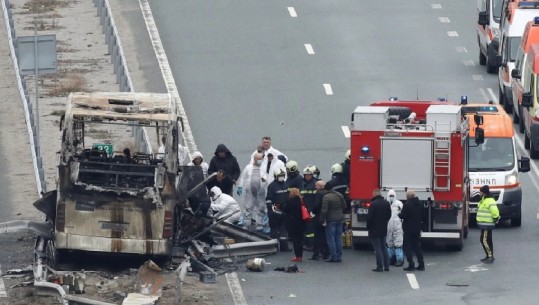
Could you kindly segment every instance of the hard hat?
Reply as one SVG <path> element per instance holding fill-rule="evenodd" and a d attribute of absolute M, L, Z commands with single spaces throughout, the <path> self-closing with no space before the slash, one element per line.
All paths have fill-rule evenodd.
<path fill-rule="evenodd" d="M 306 167 L 303 171 L 303 174 L 306 175 L 311 175 L 315 174 L 313 172 L 312 166 L 310 166 Z"/>
<path fill-rule="evenodd" d="M 320 174 L 320 170 L 318 169 L 316 165 L 314 165 L 311 167 L 311 171 L 312 171 L 314 175 L 318 175 Z"/>
<path fill-rule="evenodd" d="M 295 161 L 291 160 L 287 162 L 286 165 L 287 170 L 292 173 L 298 172 L 298 163 Z"/>
<path fill-rule="evenodd" d="M 351 151 L 349 148 L 345 154 L 345 156 L 346 160 L 350 160 Z"/>
<path fill-rule="evenodd" d="M 284 176 L 287 174 L 280 168 L 278 168 L 274 170 L 274 177 L 277 178 L 279 176 Z"/>
<path fill-rule="evenodd" d="M 343 169 L 341 165 L 337 163 L 333 165 L 332 165 L 331 169 L 331 173 L 333 174 L 340 173 L 342 174 L 343 173 Z"/>

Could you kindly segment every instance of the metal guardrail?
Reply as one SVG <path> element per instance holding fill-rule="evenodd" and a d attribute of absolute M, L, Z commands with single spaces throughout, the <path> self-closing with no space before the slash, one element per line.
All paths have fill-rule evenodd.
<path fill-rule="evenodd" d="M 2 8 L 5 18 L 6 27 L 8 35 L 8 39 L 10 50 L 10 54 L 12 59 L 17 80 L 17 86 L 23 104 L 27 129 L 31 150 L 33 164 L 37 185 L 37 192 L 40 198 L 45 191 L 46 193 L 46 185 L 44 175 L 43 165 L 39 147 L 35 144 L 40 142 L 37 140 L 36 129 L 32 107 L 26 85 L 25 79 L 20 75 L 16 47 L 16 37 L 12 11 L 11 10 L 11 6 L 8 0 L 2 0 Z"/>

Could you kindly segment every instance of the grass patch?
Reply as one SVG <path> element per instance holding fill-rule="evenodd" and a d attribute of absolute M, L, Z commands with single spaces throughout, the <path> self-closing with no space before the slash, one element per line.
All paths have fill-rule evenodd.
<path fill-rule="evenodd" d="M 65 110 L 55 110 L 51 112 L 50 115 L 59 116 L 61 116 L 65 114 Z"/>
<path fill-rule="evenodd" d="M 50 90 L 48 95 L 58 97 L 67 96 L 71 92 L 86 91 L 86 80 L 79 74 L 70 74 L 65 79 L 54 86 Z"/>
<path fill-rule="evenodd" d="M 39 13 L 50 12 L 55 10 L 59 8 L 67 7 L 69 5 L 69 1 L 65 0 L 31 0 L 27 2 L 26 2 L 24 6 L 24 8 L 29 10 L 30 13 Z"/>

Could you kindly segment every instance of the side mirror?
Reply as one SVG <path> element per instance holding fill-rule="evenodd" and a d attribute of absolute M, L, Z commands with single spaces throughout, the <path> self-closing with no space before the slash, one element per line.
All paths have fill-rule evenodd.
<path fill-rule="evenodd" d="M 478 114 L 475 114 L 474 117 L 474 121 L 477 126 L 483 125 L 483 116 Z"/>
<path fill-rule="evenodd" d="M 484 130 L 482 128 L 478 127 L 476 127 L 475 132 L 475 142 L 478 146 L 479 145 L 484 143 Z"/>
<path fill-rule="evenodd" d="M 522 158 L 518 159 L 518 164 L 519 172 L 529 172 L 530 170 L 530 159 L 527 157 L 520 157 Z"/>
<path fill-rule="evenodd" d="M 489 24 L 489 16 L 487 12 L 485 11 L 481 11 L 480 13 L 479 11 L 478 24 L 484 26 L 485 26 Z"/>
<path fill-rule="evenodd" d="M 526 93 L 522 93 L 522 101 L 521 103 L 522 107 L 526 107 L 527 108 L 532 107 L 532 93 L 530 92 L 524 92 Z"/>
<path fill-rule="evenodd" d="M 513 69 L 511 72 L 511 77 L 516 79 L 520 79 L 521 78 L 520 71 L 519 69 Z"/>

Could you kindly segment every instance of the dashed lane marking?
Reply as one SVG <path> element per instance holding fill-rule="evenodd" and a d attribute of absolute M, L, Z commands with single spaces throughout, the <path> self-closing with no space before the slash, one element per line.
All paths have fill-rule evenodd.
<path fill-rule="evenodd" d="M 432 9 L 442 9 L 442 5 L 440 4 L 431 4 Z"/>
<path fill-rule="evenodd" d="M 457 31 L 447 31 L 447 35 L 450 37 L 457 37 L 459 36 Z"/>
<path fill-rule="evenodd" d="M 350 130 L 348 126 L 341 126 L 341 128 L 343 132 L 345 138 L 350 138 Z"/>
<path fill-rule="evenodd" d="M 491 100 L 496 103 L 499 103 L 497 102 L 498 100 L 492 88 L 487 88 L 487 91 L 490 96 L 490 99 L 488 100 Z"/>
<path fill-rule="evenodd" d="M 227 272 L 226 277 L 231 294 L 235 305 L 247 305 L 246 299 L 245 298 L 236 272 L 231 272 L 233 273 L 228 273 Z"/>
<path fill-rule="evenodd" d="M 457 48 L 456 46 L 456 51 L 459 53 L 466 53 L 468 52 L 466 47 L 462 46 L 458 46 Z"/>
<path fill-rule="evenodd" d="M 449 18 L 450 17 L 438 17 L 439 21 L 442 23 L 449 23 L 451 22 Z"/>
<path fill-rule="evenodd" d="M 479 90 L 483 98 L 483 99 L 485 102 L 488 101 L 489 98 L 485 89 L 483 88 L 479 88 Z M 497 104 L 497 99 L 496 102 Z"/>
<path fill-rule="evenodd" d="M 472 75 L 472 79 L 475 81 L 481 81 L 483 80 L 483 76 L 481 75 Z"/>
<path fill-rule="evenodd" d="M 4 298 L 7 297 L 7 291 L 6 293 L 4 282 L 2 276 L 1 265 L 0 268 L 0 298 Z"/>
<path fill-rule="evenodd" d="M 326 83 L 327 84 L 323 84 L 323 85 L 326 95 L 333 95 L 333 91 L 331 85 Z"/>
<path fill-rule="evenodd" d="M 420 288 L 417 280 L 414 274 L 410 273 L 408 273 L 406 274 L 411 287 L 411 288 L 416 290 Z"/>
<path fill-rule="evenodd" d="M 472 60 L 464 60 L 463 62 L 465 66 L 475 66 L 475 62 Z"/>
<path fill-rule="evenodd" d="M 288 9 L 289 13 L 292 18 L 296 18 L 297 16 L 297 14 L 294 7 L 288 7 Z"/>
<path fill-rule="evenodd" d="M 315 54 L 314 50 L 311 44 L 304 44 L 306 50 L 309 55 L 311 55 Z"/>

